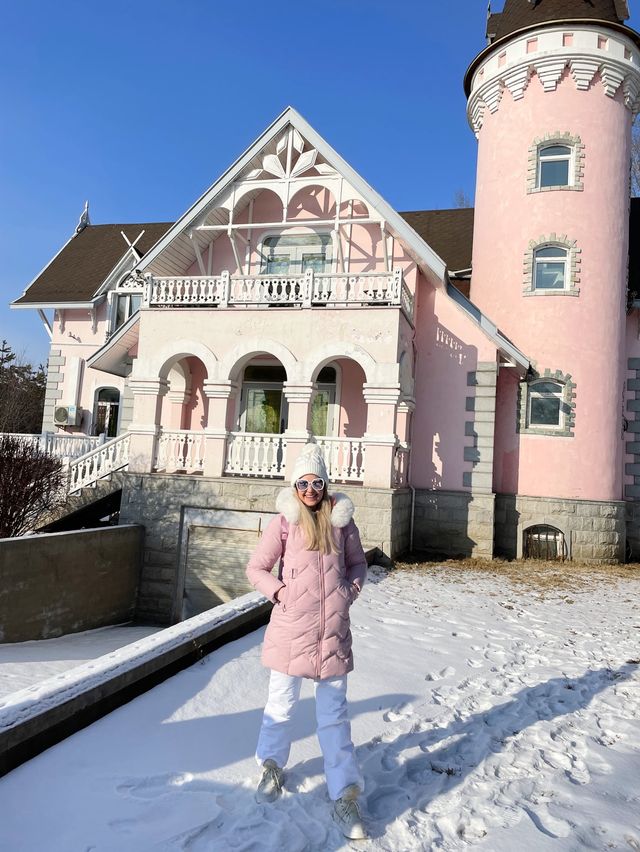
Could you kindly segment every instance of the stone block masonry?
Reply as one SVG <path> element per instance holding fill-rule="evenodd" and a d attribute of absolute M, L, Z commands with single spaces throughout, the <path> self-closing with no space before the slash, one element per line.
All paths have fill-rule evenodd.
<path fill-rule="evenodd" d="M 65 365 L 66 359 L 62 354 L 62 350 L 53 347 L 50 351 L 47 368 L 47 378 L 43 413 L 42 432 L 53 432 L 57 430 L 54 421 L 54 415 L 55 407 L 59 402 L 62 396 L 62 391 L 61 387 L 63 378 L 61 370 Z"/>
<path fill-rule="evenodd" d="M 417 489 L 416 494 L 414 525 L 414 550 L 435 556 L 493 558 L 494 513 L 494 495 L 490 493 L 473 493 L 452 491 Z"/>
<path fill-rule="evenodd" d="M 183 507 L 275 513 L 276 494 L 285 486 L 284 482 L 230 477 L 217 478 L 156 474 L 124 474 L 120 522 L 141 524 L 146 528 L 142 571 L 136 608 L 136 619 L 142 623 L 169 624 L 182 590 L 177 588 L 179 551 Z M 409 489 L 395 490 L 336 485 L 331 490 L 346 493 L 352 500 L 356 508 L 355 518 L 365 548 L 377 547 L 390 558 L 396 556 L 409 546 L 411 506 L 411 493 Z"/>
<path fill-rule="evenodd" d="M 624 561 L 627 530 L 625 502 L 619 501 L 593 501 L 498 494 L 496 498 L 495 525 L 495 554 L 509 559 L 524 557 L 524 533 L 529 527 L 541 525 L 554 527 L 563 533 L 567 550 L 566 558 L 595 563 L 615 563 Z"/>

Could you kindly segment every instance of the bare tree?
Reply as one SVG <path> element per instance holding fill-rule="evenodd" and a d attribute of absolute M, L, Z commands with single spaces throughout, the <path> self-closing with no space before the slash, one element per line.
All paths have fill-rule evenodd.
<path fill-rule="evenodd" d="M 37 433 L 41 432 L 42 416 L 46 385 L 46 375 L 42 365 L 34 370 L 31 365 L 15 353 L 6 340 L 1 340 L 0 345 L 0 432 Z"/>
<path fill-rule="evenodd" d="M 632 197 L 636 197 L 640 196 L 640 115 L 635 118 L 633 126 L 632 133 L 631 162 L 631 193 Z"/>
<path fill-rule="evenodd" d="M 63 502 L 65 498 L 64 483 L 65 477 L 60 460 L 46 453 L 19 436 L 0 436 L 0 538 L 19 536 L 35 527 L 39 519 Z"/>
<path fill-rule="evenodd" d="M 454 194 L 454 208 L 471 208 L 471 202 L 469 197 L 466 192 L 462 189 L 457 189 Z"/>

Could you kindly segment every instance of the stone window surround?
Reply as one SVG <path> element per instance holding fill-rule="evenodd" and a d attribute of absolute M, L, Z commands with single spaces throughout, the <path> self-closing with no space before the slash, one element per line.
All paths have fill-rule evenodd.
<path fill-rule="evenodd" d="M 579 296 L 580 288 L 576 286 L 580 281 L 581 249 L 577 248 L 577 241 L 568 239 L 566 234 L 551 233 L 548 237 L 542 235 L 536 240 L 531 240 L 525 254 L 523 271 L 524 275 L 523 295 L 540 297 L 553 296 Z M 534 289 L 534 250 L 548 246 L 556 246 L 566 249 L 568 253 L 567 261 L 568 279 L 565 283 L 565 288 L 561 290 L 554 290 Z"/>
<path fill-rule="evenodd" d="M 556 131 L 535 139 L 528 152 L 527 181 L 527 194 L 555 191 L 584 191 L 584 166 L 585 156 L 584 151 L 585 147 L 581 140 L 580 136 L 573 136 L 568 132 Z M 554 186 L 541 187 L 537 186 L 538 167 L 540 150 L 551 145 L 563 145 L 571 148 L 570 173 L 571 184 Z"/>
<path fill-rule="evenodd" d="M 572 382 L 570 374 L 564 374 L 559 370 L 552 371 L 547 368 L 542 375 L 537 373 L 520 383 L 518 394 L 518 409 L 517 432 L 521 434 L 550 436 L 555 437 L 574 437 L 575 421 L 575 383 Z M 528 420 L 529 398 L 529 386 L 539 381 L 555 381 L 563 387 L 561 402 L 561 426 L 555 428 L 529 424 Z"/>

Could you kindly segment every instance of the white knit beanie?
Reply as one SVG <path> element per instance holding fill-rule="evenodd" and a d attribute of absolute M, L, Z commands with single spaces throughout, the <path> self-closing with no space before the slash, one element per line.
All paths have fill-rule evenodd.
<path fill-rule="evenodd" d="M 303 448 L 294 465 L 291 482 L 292 486 L 301 477 L 307 474 L 313 474 L 323 479 L 327 485 L 329 478 L 324 457 L 322 451 L 318 445 L 313 443 L 309 443 Z"/>

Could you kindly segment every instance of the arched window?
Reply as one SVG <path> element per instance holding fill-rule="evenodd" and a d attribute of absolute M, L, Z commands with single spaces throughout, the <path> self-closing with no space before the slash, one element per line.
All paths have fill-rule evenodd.
<path fill-rule="evenodd" d="M 566 145 L 550 144 L 539 148 L 538 153 L 537 180 L 536 184 L 537 188 L 552 187 L 562 187 L 569 186 L 572 181 L 572 171 L 571 166 L 572 148 Z"/>
<path fill-rule="evenodd" d="M 566 557 L 566 547 L 564 534 L 558 529 L 549 525 L 536 525 L 524 530 L 524 543 L 523 554 L 525 558 L 545 560 L 559 560 L 563 561 Z"/>
<path fill-rule="evenodd" d="M 530 383 L 528 397 L 528 413 L 527 420 L 529 426 L 541 426 L 547 428 L 562 428 L 562 402 L 564 387 L 561 383 L 547 380 L 542 380 Z"/>
<path fill-rule="evenodd" d="M 94 435 L 98 435 L 105 434 L 109 439 L 117 435 L 120 400 L 120 393 L 118 389 L 109 387 L 100 389 L 96 393 L 95 398 L 93 418 L 93 426 L 92 430 Z"/>
<path fill-rule="evenodd" d="M 534 291 L 553 290 L 566 290 L 568 278 L 567 272 L 568 250 L 559 246 L 552 246 L 543 246 L 535 249 L 533 255 L 534 262 L 533 279 L 533 287 Z"/>

